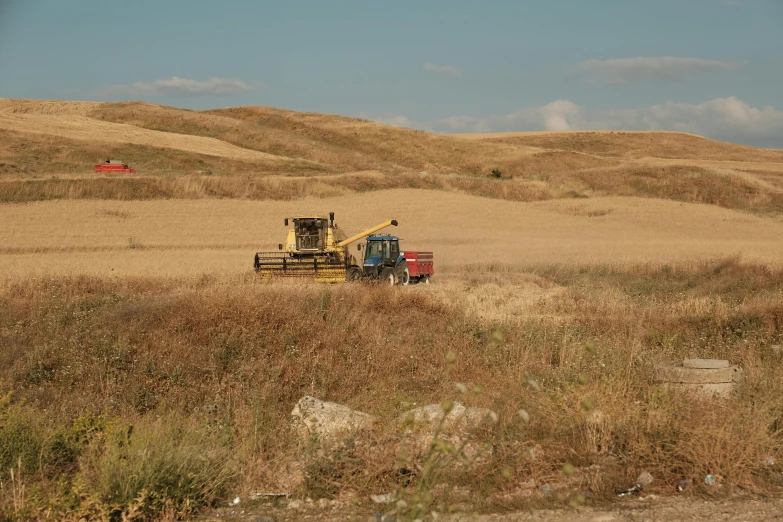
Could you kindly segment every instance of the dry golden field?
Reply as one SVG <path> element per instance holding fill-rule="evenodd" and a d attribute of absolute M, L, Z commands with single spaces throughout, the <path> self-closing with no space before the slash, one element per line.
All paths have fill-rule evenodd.
<path fill-rule="evenodd" d="M 442 136 L 343 117 L 255 107 L 192 111 L 140 103 L 113 104 L 0 100 L 0 520 L 169 520 L 192 517 L 241 495 L 246 517 L 362 519 L 378 510 L 368 495 L 386 492 L 436 512 L 514 513 L 522 510 L 572 508 L 586 516 L 617 505 L 616 489 L 628 487 L 643 469 L 656 478 L 645 494 L 672 496 L 683 477 L 694 480 L 684 498 L 730 498 L 732 494 L 782 496 L 783 478 L 783 151 L 762 150 L 671 132 L 580 132 Z M 366 284 L 260 283 L 251 269 L 254 251 L 275 249 L 285 236 L 284 216 L 331 212 L 349 234 L 394 217 L 405 249 L 435 252 L 435 284 L 396 288 Z M 372 431 L 329 453 L 299 440 L 289 430 L 290 411 L 304 394 L 338 402 L 378 416 L 382 427 L 412 406 L 455 400 L 494 411 L 496 422 L 473 441 L 493 448 L 489 458 L 446 465 L 455 448 L 436 444 L 437 475 L 427 475 L 427 461 L 397 462 L 395 430 Z M 702 402 L 663 390 L 654 382 L 655 364 L 693 357 L 721 358 L 743 367 L 743 379 L 726 402 Z M 314 499 L 302 512 L 247 499 L 255 491 L 284 491 L 296 500 Z M 134 177 L 94 175 L 91 165 L 109 157 L 122 159 L 140 170 Z M 714 489 L 702 483 L 706 473 L 719 477 Z"/>
<path fill-rule="evenodd" d="M 255 251 L 276 249 L 286 235 L 282 217 L 301 214 L 336 212 L 337 224 L 351 234 L 393 217 L 401 223 L 392 233 L 400 235 L 405 249 L 434 251 L 438 269 L 449 272 L 470 265 L 540 266 L 549 265 L 669 263 L 734 256 L 749 261 L 779 266 L 783 257 L 783 221 L 778 217 L 758 216 L 718 207 L 652 199 L 613 197 L 528 203 L 500 201 L 437 191 L 398 189 L 332 198 L 309 198 L 288 202 L 211 199 L 132 201 L 65 200 L 0 205 L 0 277 L 14 279 L 34 274 L 121 276 L 238 276 L 249 273 Z"/>

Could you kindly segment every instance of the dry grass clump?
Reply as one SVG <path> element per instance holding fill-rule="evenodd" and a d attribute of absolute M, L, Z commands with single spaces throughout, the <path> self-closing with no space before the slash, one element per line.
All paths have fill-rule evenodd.
<path fill-rule="evenodd" d="M 8 471 L 20 458 L 25 490 L 26 517 L 35 517 L 42 505 L 56 505 L 64 513 L 91 509 L 148 517 L 212 504 L 238 492 L 286 488 L 301 496 L 367 495 L 391 490 L 436 509 L 513 509 L 558 501 L 582 503 L 588 491 L 596 502 L 610 499 L 617 488 L 629 486 L 643 468 L 657 479 L 650 490 L 666 495 L 682 477 L 692 478 L 696 492 L 764 491 L 772 486 L 781 453 L 780 427 L 783 417 L 781 355 L 770 348 L 783 340 L 783 272 L 728 259 L 721 262 L 629 267 L 540 267 L 531 273 L 500 269 L 429 286 L 398 288 L 358 285 L 320 286 L 307 284 L 226 286 L 206 281 L 192 283 L 163 279 L 53 278 L 7 282 L 0 292 L 0 340 L 7 349 L 0 352 L 0 380 L 14 394 L 3 402 L 0 444 L 2 497 L 8 513 L 15 512 Z M 453 400 L 494 410 L 498 421 L 473 435 L 478 448 L 489 443 L 490 452 L 467 465 L 457 458 L 438 458 L 432 471 L 399 464 L 394 431 L 378 430 L 332 453 L 317 453 L 306 463 L 304 483 L 288 480 L 302 449 L 287 428 L 294 402 L 306 394 L 379 415 L 383 425 L 412 406 Z M 654 385 L 654 364 L 690 357 L 725 358 L 743 367 L 746 378 L 726 403 L 695 402 Z M 521 290 L 520 297 L 504 312 L 485 299 Z M 559 496 L 542 497 L 524 487 L 549 484 Z M 700 485 L 707 472 L 719 478 L 719 489 Z M 445 442 L 438 446 L 442 456 L 457 455 Z M 53 439 L 68 451 L 52 451 Z M 46 455 L 72 455 L 59 462 Z"/>

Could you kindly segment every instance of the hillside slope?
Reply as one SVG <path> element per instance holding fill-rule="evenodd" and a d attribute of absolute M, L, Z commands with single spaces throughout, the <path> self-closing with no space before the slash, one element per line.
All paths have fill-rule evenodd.
<path fill-rule="evenodd" d="M 0 201 L 24 201 L 59 198 L 96 198 L 125 199 L 223 197 L 255 199 L 294 199 L 306 196 L 328 196 L 393 188 L 425 188 L 462 192 L 480 196 L 521 201 L 610 196 L 642 196 L 710 204 L 758 212 L 780 212 L 783 208 L 783 151 L 757 149 L 675 132 L 547 132 L 471 135 L 439 135 L 340 116 L 289 111 L 267 107 L 240 107 L 203 111 L 188 110 L 137 102 L 118 103 L 62 102 L 0 99 Z M 91 165 L 109 157 L 122 159 L 138 169 L 137 177 L 96 176 Z"/>

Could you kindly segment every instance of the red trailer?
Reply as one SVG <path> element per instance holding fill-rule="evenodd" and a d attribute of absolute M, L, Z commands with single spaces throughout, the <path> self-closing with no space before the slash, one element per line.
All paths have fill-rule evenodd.
<path fill-rule="evenodd" d="M 136 170 L 131 168 L 130 166 L 118 160 L 106 160 L 105 162 L 100 164 L 96 164 L 94 169 L 96 173 L 107 173 L 105 172 L 114 173 L 136 173 Z"/>
<path fill-rule="evenodd" d="M 423 282 L 429 284 L 431 275 L 434 275 L 434 267 L 433 252 L 422 252 L 404 251 L 403 255 L 408 264 L 409 274 L 409 280 L 412 282 Z"/>

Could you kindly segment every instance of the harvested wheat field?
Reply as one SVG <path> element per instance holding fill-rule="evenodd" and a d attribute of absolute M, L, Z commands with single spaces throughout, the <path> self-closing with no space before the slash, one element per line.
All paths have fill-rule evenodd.
<path fill-rule="evenodd" d="M 651 199 L 620 197 L 526 203 L 495 201 L 490 206 L 484 198 L 433 191 L 401 189 L 335 198 L 307 199 L 290 202 L 271 201 L 201 200 L 106 201 L 74 200 L 0 205 L 0 273 L 9 279 L 32 274 L 193 276 L 203 274 L 230 276 L 247 273 L 256 250 L 274 250 L 286 235 L 282 217 L 303 214 L 336 212 L 338 226 L 352 234 L 393 217 L 401 223 L 393 232 L 401 237 L 406 250 L 434 250 L 439 270 L 453 271 L 470 264 L 524 266 L 549 265 L 669 263 L 737 256 L 748 261 L 779 265 L 783 255 L 783 219 L 757 216 L 717 207 Z"/>

